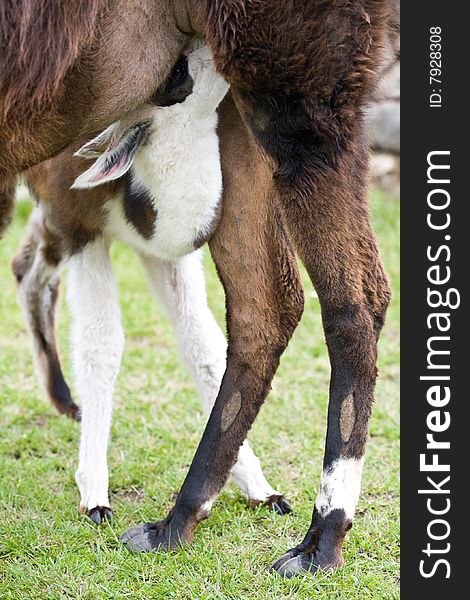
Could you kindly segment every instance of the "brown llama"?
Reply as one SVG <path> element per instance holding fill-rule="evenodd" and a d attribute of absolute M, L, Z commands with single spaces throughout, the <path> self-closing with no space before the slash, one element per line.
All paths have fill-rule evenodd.
<path fill-rule="evenodd" d="M 218 68 L 230 83 L 237 108 L 274 168 L 274 206 L 317 291 L 321 303 L 323 323 L 332 368 L 326 445 L 320 490 L 315 503 L 311 525 L 303 541 L 275 562 L 273 568 L 284 576 L 342 566 L 342 544 L 347 531 L 351 528 L 359 492 L 376 376 L 377 342 L 391 294 L 370 225 L 367 198 L 368 142 L 362 113 L 375 82 L 388 36 L 388 3 L 374 0 L 338 0 L 278 1 L 204 0 L 201 17 Z M 210 509 L 267 394 L 280 357 L 295 328 L 300 313 L 298 289 L 286 248 L 281 256 L 262 243 L 257 223 L 262 183 L 253 175 L 259 160 L 238 145 L 243 134 L 234 135 L 228 123 L 236 123 L 235 113 L 221 125 L 222 158 L 225 162 L 223 219 L 210 245 L 226 294 L 229 343 L 227 367 L 221 388 L 199 446 L 175 504 L 165 520 L 132 527 L 122 537 L 129 548 L 139 551 L 172 548 L 191 541 L 197 524 L 210 514 Z"/>
<path fill-rule="evenodd" d="M 228 477 L 240 447 L 267 394 L 281 356 L 300 317 L 302 304 L 294 257 L 288 237 L 304 263 L 318 293 L 332 369 L 326 445 L 322 479 L 310 527 L 302 543 L 277 560 L 273 567 L 285 576 L 343 565 L 341 549 L 346 532 L 351 527 L 358 496 L 376 375 L 376 345 L 391 294 L 369 223 L 366 180 L 368 147 L 362 112 L 374 85 L 375 75 L 385 67 L 382 57 L 395 17 L 388 0 L 251 0 L 192 0 L 174 3 L 172 27 L 190 33 L 192 29 L 204 33 L 212 50 L 219 70 L 231 84 L 235 105 L 228 99 L 220 110 L 220 134 L 224 183 L 222 219 L 209 245 L 226 292 L 228 339 L 227 368 L 205 432 L 173 509 L 165 520 L 133 527 L 122 536 L 128 547 L 137 551 L 166 550 L 191 541 L 198 523 L 209 516 L 211 506 Z M 47 139 L 40 150 L 25 160 L 10 161 L 8 174 L 56 152 L 69 134 L 58 135 L 61 143 L 51 142 L 51 121 L 38 130 L 38 137 Z M 65 122 L 75 114 L 82 118 L 74 134 L 90 125 L 92 110 L 87 104 L 68 105 L 64 94 Z M 173 32 L 169 38 L 156 36 L 155 44 L 171 44 L 173 63 L 184 40 Z M 119 117 L 119 108 L 107 112 L 104 97 L 97 113 L 102 117 L 96 128 Z M 260 152 L 240 120 L 240 115 L 264 152 Z M 86 60 L 79 71 L 86 82 Z M 111 70 L 119 80 L 121 64 Z M 73 88 L 74 77 L 64 80 Z"/>

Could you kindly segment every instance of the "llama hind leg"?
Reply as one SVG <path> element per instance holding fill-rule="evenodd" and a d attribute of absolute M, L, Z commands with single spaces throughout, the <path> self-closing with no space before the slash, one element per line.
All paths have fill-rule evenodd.
<path fill-rule="evenodd" d="M 164 262 L 154 258 L 142 257 L 151 291 L 164 306 L 175 330 L 182 358 L 187 365 L 196 383 L 206 414 L 209 415 L 215 402 L 226 367 L 226 340 L 207 303 L 204 274 L 200 252 L 196 251 L 172 262 Z M 270 486 L 264 475 L 260 462 L 245 439 L 239 451 L 238 459 L 231 471 L 231 479 L 245 494 L 250 505 L 265 504 L 280 514 L 291 512 L 291 507 L 285 497 Z"/>
<path fill-rule="evenodd" d="M 381 263 L 376 241 L 369 222 L 366 181 L 366 149 L 356 146 L 351 154 L 344 156 L 341 170 L 319 180 L 314 197 L 300 194 L 296 198 L 290 189 L 281 196 L 285 220 L 295 246 L 317 291 L 321 305 L 323 324 L 331 365 L 327 432 L 321 480 L 313 511 L 311 524 L 302 542 L 290 550 L 274 563 L 273 568 L 285 577 L 337 568 L 343 565 L 342 547 L 347 532 L 352 526 L 359 495 L 377 372 L 377 343 L 390 299 L 390 288 Z"/>
<path fill-rule="evenodd" d="M 58 271 L 62 258 L 59 240 L 50 232 L 40 206 L 33 213 L 30 219 L 28 234 L 12 263 L 12 269 L 17 281 L 19 299 L 32 340 L 34 361 L 41 384 L 47 396 L 60 413 L 79 420 L 80 414 L 78 406 L 73 402 L 69 388 L 62 373 L 55 337 L 55 312 L 60 282 Z"/>
<path fill-rule="evenodd" d="M 111 516 L 108 487 L 107 449 L 111 422 L 113 389 L 119 370 L 124 343 L 117 292 L 112 272 L 107 243 L 102 238 L 98 237 L 70 260 L 68 299 L 72 315 L 72 346 L 76 388 L 82 407 L 81 435 L 78 468 L 75 475 L 81 496 L 80 507 L 97 525 Z"/>

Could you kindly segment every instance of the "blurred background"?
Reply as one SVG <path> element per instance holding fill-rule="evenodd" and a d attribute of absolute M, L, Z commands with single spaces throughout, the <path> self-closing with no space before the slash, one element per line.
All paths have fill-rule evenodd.
<path fill-rule="evenodd" d="M 376 92 L 368 114 L 372 147 L 373 151 L 371 162 L 371 170 L 374 185 L 399 196 L 400 184 L 400 64 L 398 61 L 388 72 Z"/>

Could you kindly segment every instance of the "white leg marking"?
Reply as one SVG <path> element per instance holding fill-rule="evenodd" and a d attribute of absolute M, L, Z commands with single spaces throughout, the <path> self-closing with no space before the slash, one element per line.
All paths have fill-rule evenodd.
<path fill-rule="evenodd" d="M 76 479 L 81 495 L 81 506 L 91 509 L 97 506 L 109 506 L 108 485 L 107 448 L 111 421 L 113 388 L 119 369 L 124 343 L 117 292 L 111 268 L 107 244 L 100 238 L 86 246 L 82 253 L 73 257 L 69 263 L 69 281 L 68 300 L 72 315 L 72 341 L 74 372 L 77 392 L 82 406 L 81 436 L 78 468 L 76 474 Z"/>
<path fill-rule="evenodd" d="M 165 262 L 155 258 L 142 255 L 142 261 L 146 271 L 150 289 L 157 299 L 163 304 L 175 330 L 181 354 L 191 373 L 198 388 L 205 412 L 209 415 L 217 396 L 226 366 L 226 340 L 207 304 L 204 274 L 199 250 L 173 261 Z M 250 500 L 265 502 L 270 496 L 280 494 L 271 487 L 264 476 L 260 462 L 246 440 L 240 449 L 238 460 L 231 472 L 231 478 Z"/>
<path fill-rule="evenodd" d="M 364 457 L 357 459 L 337 459 L 328 469 L 323 471 L 321 480 L 320 489 L 316 499 L 316 508 L 322 517 L 326 517 L 329 513 L 335 509 L 343 509 L 347 519 L 353 519 L 360 492 Z"/>

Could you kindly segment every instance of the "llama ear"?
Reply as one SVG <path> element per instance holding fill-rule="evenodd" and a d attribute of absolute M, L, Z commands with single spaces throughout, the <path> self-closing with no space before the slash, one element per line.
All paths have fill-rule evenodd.
<path fill-rule="evenodd" d="M 106 129 L 93 139 L 81 147 L 78 151 L 74 153 L 74 156 L 90 159 L 100 157 L 103 153 L 103 147 L 106 143 L 108 147 L 112 139 L 113 133 L 116 128 L 116 123 L 114 123 Z"/>
<path fill-rule="evenodd" d="M 102 184 L 119 178 L 125 174 L 131 166 L 137 150 L 146 137 L 146 133 L 152 121 L 147 121 L 135 125 L 127 129 L 122 135 L 116 143 L 109 146 L 106 151 L 102 153 L 92 166 L 75 179 L 71 189 L 83 189 L 95 187 Z"/>

